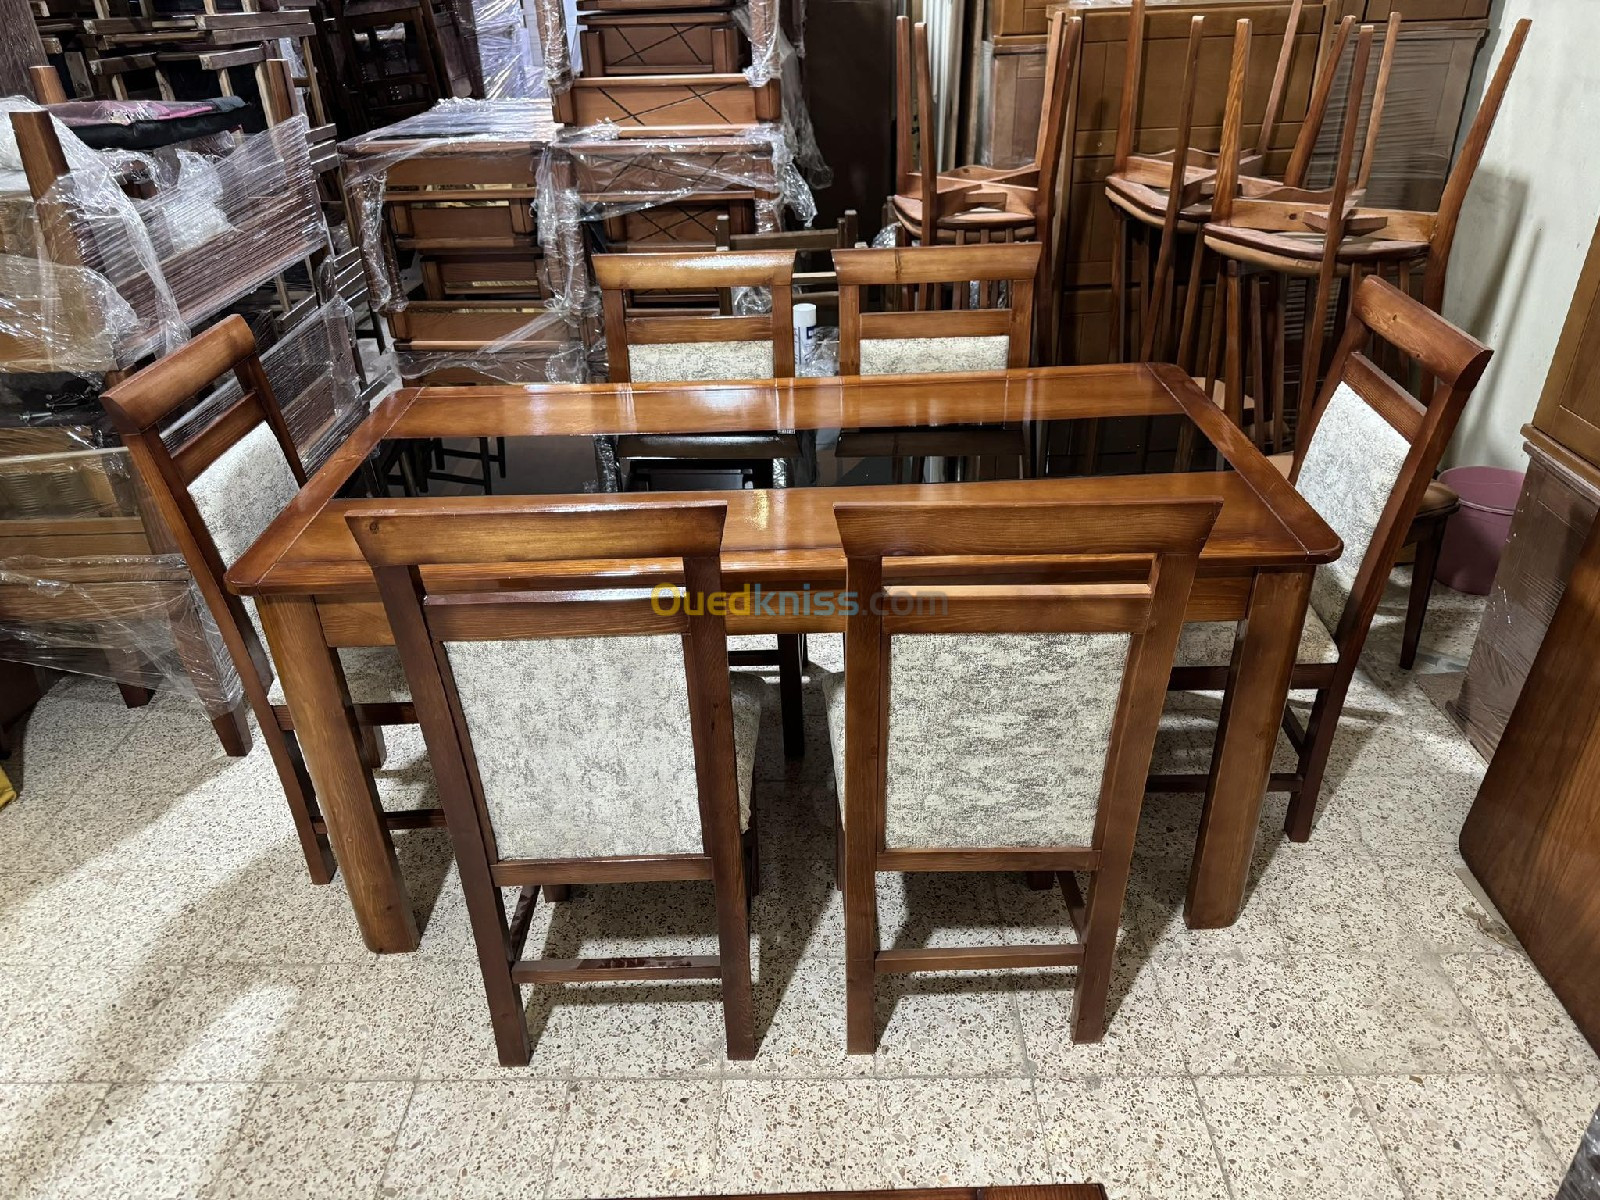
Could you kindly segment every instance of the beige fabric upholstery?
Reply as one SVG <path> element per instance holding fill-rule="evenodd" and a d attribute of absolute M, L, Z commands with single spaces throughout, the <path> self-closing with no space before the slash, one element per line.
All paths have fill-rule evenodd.
<path fill-rule="evenodd" d="M 969 848 L 1088 845 L 1092 838 L 1104 766 L 1128 654 L 1128 635 L 1059 634 L 1002 636 L 923 635 L 892 638 L 887 765 L 886 845 L 893 848 Z M 844 790 L 845 700 L 844 675 L 833 673 L 823 676 L 836 781 L 841 798 Z"/>
<path fill-rule="evenodd" d="M 682 643 L 678 637 L 653 636 L 447 643 L 446 647 L 501 857 L 533 859 L 703 852 L 703 846 Z M 748 828 L 755 754 L 765 683 L 742 674 L 732 677 L 734 739 L 741 828 Z"/>
<path fill-rule="evenodd" d="M 773 343 L 769 340 L 629 345 L 629 375 L 634 382 L 719 381 L 723 380 L 768 379 L 773 377 Z"/>
<path fill-rule="evenodd" d="M 261 422 L 190 483 L 188 492 L 226 567 L 232 566 L 297 494 L 299 485 L 271 427 Z M 352 700 L 358 704 L 408 701 L 409 691 L 397 651 L 390 646 L 340 650 Z M 245 597 L 243 605 L 263 647 L 267 647 L 253 598 Z M 286 703 L 281 681 L 274 678 L 269 688 L 269 701 L 277 706 Z"/>
<path fill-rule="evenodd" d="M 1337 628 L 1357 575 L 1410 450 L 1410 443 L 1345 383 L 1336 389 L 1314 432 L 1295 487 L 1344 542 L 1342 558 L 1317 569 L 1309 603 L 1326 627 Z"/>
<path fill-rule="evenodd" d="M 1006 336 L 863 339 L 860 349 L 860 375 L 979 372 L 1007 369 L 1010 343 Z"/>
<path fill-rule="evenodd" d="M 190 495 L 226 567 L 232 566 L 297 494 L 299 486 L 288 461 L 270 426 L 262 422 L 226 451 L 189 485 Z"/>
<path fill-rule="evenodd" d="M 1231 662 L 1236 630 L 1235 622 L 1194 622 L 1183 625 L 1175 660 L 1175 666 L 1227 666 Z M 1304 664 L 1331 664 L 1338 660 L 1337 648 L 1330 632 L 1315 611 L 1308 608 L 1297 653 L 1297 662 Z"/>

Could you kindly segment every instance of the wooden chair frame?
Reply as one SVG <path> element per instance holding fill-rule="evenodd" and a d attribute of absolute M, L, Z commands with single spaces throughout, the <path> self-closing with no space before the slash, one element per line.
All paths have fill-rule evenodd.
<path fill-rule="evenodd" d="M 1079 974 L 1073 1009 L 1074 1041 L 1096 1041 L 1102 1034 L 1117 932 L 1152 749 L 1197 560 L 1221 505 L 1201 502 L 922 505 L 889 503 L 840 505 L 834 508 L 847 558 L 847 586 L 861 601 L 846 630 L 846 709 L 843 879 L 846 927 L 848 1051 L 867 1054 L 875 1050 L 874 986 L 876 975 L 925 971 L 1076 966 Z M 1056 632 L 1129 633 L 1131 642 L 1090 845 L 1052 848 L 890 849 L 884 843 L 891 636 L 962 633 L 1024 634 Z M 882 872 L 1027 871 L 1056 875 L 1078 936 L 1076 944 L 879 950 L 875 878 Z M 942 610 L 898 615 L 887 601 L 918 594 L 915 559 L 933 559 L 925 577 L 946 599 Z M 989 558 L 1020 553 L 1061 568 L 1017 584 L 995 579 Z M 1111 558 L 1121 563 L 1116 581 L 1083 582 L 1085 566 Z M 1092 875 L 1087 898 L 1078 891 L 1074 871 Z M 894 560 L 893 583 L 886 582 L 886 560 Z"/>
<path fill-rule="evenodd" d="M 1043 247 L 1036 276 L 1034 328 L 1041 361 L 1054 361 L 1058 300 L 1054 274 L 1061 240 L 1056 202 L 1068 113 L 1079 70 L 1082 18 L 1053 13 L 1047 30 L 1044 87 L 1045 101 L 1032 162 L 1015 169 L 970 165 L 939 172 L 932 121 L 922 121 L 918 134 L 920 158 L 913 163 L 911 91 L 915 88 L 919 113 L 931 113 L 933 104 L 926 27 L 899 16 L 896 23 L 897 92 L 896 107 L 896 197 L 914 197 L 920 204 L 921 220 L 913 223 L 892 198 L 888 213 L 904 232 L 926 244 L 1034 240 Z"/>
<path fill-rule="evenodd" d="M 267 695 L 273 667 L 257 637 L 242 600 L 224 586 L 225 565 L 188 490 L 189 483 L 261 423 L 269 425 L 298 483 L 305 484 L 306 474 L 245 320 L 235 314 L 195 337 L 182 348 L 120 382 L 103 395 L 102 402 L 126 446 L 155 509 L 167 525 L 218 628 L 278 772 L 311 877 L 317 884 L 331 881 L 336 866 L 287 706 L 271 704 Z M 163 426 L 220 377 L 233 373 L 242 395 L 178 448 L 168 448 L 160 433 Z M 382 763 L 381 725 L 415 723 L 411 704 L 348 704 L 352 718 L 362 729 L 365 755 L 373 766 Z M 391 830 L 442 824 L 442 815 L 436 808 L 385 812 Z"/>
<path fill-rule="evenodd" d="M 1477 170 L 1532 25 L 1521 20 L 1512 33 L 1449 176 L 1438 209 L 1432 212 L 1373 208 L 1362 203 L 1374 167 L 1387 90 L 1401 26 L 1398 13 L 1389 19 L 1363 146 L 1357 151 L 1356 139 L 1374 30 L 1363 25 L 1352 67 L 1337 165 L 1331 189 L 1308 193 L 1295 184 L 1272 190 L 1218 185 L 1219 195 L 1204 233 L 1208 248 L 1225 258 L 1228 325 L 1224 384 L 1228 407 L 1242 420 L 1244 384 L 1243 274 L 1262 271 L 1317 280 L 1304 328 L 1301 374 L 1301 396 L 1312 395 L 1322 378 L 1327 318 L 1342 280 L 1344 298 L 1337 315 L 1345 315 L 1365 276 L 1391 270 L 1400 289 L 1410 295 L 1418 290 L 1413 277 L 1421 270 L 1420 299 L 1436 313 L 1442 306 L 1448 264 L 1463 202 Z M 1271 386 L 1275 416 L 1272 446 L 1286 445 L 1281 352 L 1271 385 L 1257 353 L 1256 380 L 1262 392 Z M 1421 397 L 1426 403 L 1434 380 L 1424 375 Z M 1282 316 L 1281 286 L 1277 317 L 1280 344 Z M 1252 347 L 1261 339 L 1252 331 Z"/>
<path fill-rule="evenodd" d="M 1283 726 L 1299 756 L 1295 772 L 1273 775 L 1268 789 L 1292 794 L 1285 827 L 1290 839 L 1303 842 L 1310 836 L 1325 768 L 1345 698 L 1390 573 L 1411 528 L 1418 507 L 1467 402 L 1492 356 L 1492 351 L 1386 281 L 1372 277 L 1363 281 L 1327 383 L 1299 433 L 1290 480 L 1296 482 L 1317 425 L 1340 384 L 1347 384 L 1412 446 L 1385 506 L 1336 628 L 1330 631 L 1338 654 L 1335 663 L 1297 663 L 1292 670 L 1290 689 L 1317 692 L 1305 726 L 1286 707 Z M 1372 360 L 1373 340 L 1392 346 L 1437 382 L 1426 405 L 1415 398 Z M 1179 667 L 1172 672 L 1171 689 L 1189 691 L 1229 690 L 1239 666 L 1243 637 L 1236 640 L 1232 665 Z M 1206 776 L 1152 777 L 1152 791 L 1204 791 Z"/>
<path fill-rule="evenodd" d="M 457 858 L 502 1065 L 526 1065 L 531 1052 L 519 985 L 645 979 L 721 979 L 729 1058 L 748 1059 L 755 1055 L 744 853 L 741 837 L 725 620 L 705 600 L 721 591 L 720 554 L 726 504 L 703 499 L 670 506 L 595 506 L 555 499 L 516 505 L 427 510 L 377 506 L 355 508 L 345 519 L 372 568 L 410 681 Z M 679 634 L 682 638 L 704 845 L 704 853 L 540 860 L 504 858 L 499 849 L 444 642 Z M 567 961 L 521 958 L 541 885 L 710 879 L 715 886 L 720 955 Z M 504 574 L 504 564 L 567 561 L 580 552 L 586 559 L 682 561 L 684 602 L 672 615 L 658 612 L 649 589 L 573 591 L 570 583 L 536 591 Z M 426 576 L 436 569 L 450 572 L 450 591 L 431 591 Z M 515 912 L 507 917 L 499 888 L 522 887 Z"/>
<path fill-rule="evenodd" d="M 773 378 L 792 378 L 794 373 L 793 287 L 794 251 L 596 254 L 591 261 L 600 288 L 611 379 L 615 382 L 631 381 L 628 346 L 689 341 L 708 342 L 761 340 L 770 338 L 773 344 Z M 713 291 L 737 287 L 764 287 L 772 290 L 772 306 L 769 314 L 734 316 L 689 314 L 651 315 L 628 312 L 626 297 L 632 290 Z"/>
<path fill-rule="evenodd" d="M 795 250 L 596 254 L 591 261 L 600 289 L 612 381 L 630 381 L 628 345 L 772 339 L 774 378 L 794 377 L 793 289 Z M 801 446 L 795 434 L 755 433 L 741 439 L 667 435 L 632 436 L 616 442 L 617 459 L 633 457 L 756 460 L 772 461 L 775 487 L 784 484 L 776 466 L 799 456 Z M 628 313 L 627 294 L 634 289 L 718 291 L 737 287 L 764 287 L 771 290 L 771 313 L 739 316 L 710 313 Z M 803 754 L 804 738 L 801 680 L 805 659 L 803 635 L 779 634 L 776 657 L 763 651 L 741 651 L 741 663 L 779 666 L 786 754 L 795 758 Z"/>
<path fill-rule="evenodd" d="M 1045 248 L 1038 241 L 994 244 L 847 249 L 834 253 L 840 299 L 839 375 L 859 375 L 862 338 L 966 336 L 1006 336 L 1009 340 L 1008 368 L 1029 366 L 1036 279 Z M 941 429 L 842 430 L 837 454 L 842 457 L 889 456 L 895 460 L 896 481 L 900 483 L 904 459 L 996 457 L 1018 457 L 1023 478 L 1035 474 L 1030 430 L 969 426 Z M 897 311 L 864 312 L 862 292 L 869 287 L 882 288 L 907 306 Z M 970 308 L 968 283 L 979 283 L 980 302 L 996 298 L 1002 283 L 1010 289 L 1006 308 Z M 954 308 L 940 308 L 942 291 L 947 284 L 953 288 Z"/>
<path fill-rule="evenodd" d="M 733 231 L 731 218 L 725 214 L 716 217 L 714 235 L 718 251 L 794 251 L 797 259 L 792 277 L 794 301 L 817 304 L 820 313 L 829 311 L 836 319 L 839 299 L 837 274 L 830 264 L 833 251 L 855 247 L 859 237 L 858 217 L 855 209 L 845 211 L 832 228 L 767 232 L 739 233 Z M 798 255 L 830 255 L 829 270 L 801 271 Z M 733 315 L 732 288 L 719 291 L 719 312 L 724 316 Z"/>

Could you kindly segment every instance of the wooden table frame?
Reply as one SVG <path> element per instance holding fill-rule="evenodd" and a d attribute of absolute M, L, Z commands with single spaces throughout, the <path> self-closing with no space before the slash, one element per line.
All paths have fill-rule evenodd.
<path fill-rule="evenodd" d="M 1337 558 L 1343 547 L 1331 529 L 1186 375 L 1168 364 L 1024 369 L 980 375 L 776 380 L 745 384 L 610 384 L 401 389 L 378 407 L 226 576 L 232 590 L 255 598 L 364 939 L 375 952 L 415 950 L 419 934 L 372 777 L 363 760 L 336 647 L 393 642 L 373 578 L 345 524 L 345 514 L 364 501 L 334 499 L 383 439 L 650 433 L 713 433 L 750 430 L 1007 423 L 1121 417 L 1186 417 L 1234 469 L 1220 472 L 900 486 L 893 497 L 909 501 L 1220 498 L 1224 506 L 1203 555 L 1187 613 L 1189 621 L 1240 621 L 1186 901 L 1187 923 L 1197 928 L 1226 926 L 1238 916 L 1314 567 Z M 832 512 L 834 503 L 883 496 L 881 488 L 839 487 L 715 493 L 729 504 L 721 564 L 726 587 L 823 594 L 844 586 L 845 562 Z M 570 576 L 578 585 L 646 583 L 673 578 L 673 565 L 590 562 L 526 567 L 542 578 Z M 815 601 L 805 610 L 729 618 L 729 633 L 842 632 L 843 617 L 821 615 Z M 671 501 L 666 493 L 590 496 L 596 504 Z M 446 512 L 456 500 L 432 497 L 401 502 Z M 490 500 L 515 508 L 521 496 Z"/>

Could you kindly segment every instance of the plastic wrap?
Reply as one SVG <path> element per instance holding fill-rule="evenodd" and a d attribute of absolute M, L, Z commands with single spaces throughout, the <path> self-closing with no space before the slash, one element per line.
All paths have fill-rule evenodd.
<path fill-rule="evenodd" d="M 573 75 L 573 58 L 569 31 L 562 0 L 525 0 L 532 19 L 531 30 L 535 43 L 533 48 L 545 86 L 545 94 L 549 95 L 567 91 L 571 86 Z"/>
<path fill-rule="evenodd" d="M 199 699 L 213 717 L 241 702 L 243 691 L 211 618 L 180 556 L 155 552 L 173 541 L 143 497 L 128 453 L 117 445 L 96 446 L 104 432 L 92 424 L 47 423 L 40 413 L 0 406 L 0 533 L 10 521 L 26 522 L 39 553 L 0 558 L 0 656 L 148 688 L 164 681 Z M 305 465 L 315 471 L 366 415 L 348 333 L 349 309 L 335 300 L 310 313 L 261 354 L 262 365 Z M 238 382 L 230 376 L 161 432 L 169 446 L 181 445 L 240 397 Z M 149 552 L 115 555 L 74 553 L 79 545 L 93 550 L 112 541 L 147 548 Z M 92 419 L 79 409 L 55 414 L 63 421 Z"/>
<path fill-rule="evenodd" d="M 482 95 L 486 99 L 531 98 L 549 93 L 541 73 L 537 73 L 532 39 L 521 0 L 459 0 L 458 7 L 466 50 L 478 64 Z"/>
<path fill-rule="evenodd" d="M 1492 757 L 1566 589 L 1572 571 L 1600 511 L 1600 492 L 1562 467 L 1537 447 L 1529 445 L 1529 470 L 1459 695 L 1447 707 L 1486 759 Z"/>
<path fill-rule="evenodd" d="M 215 314 L 328 244 L 327 228 L 309 156 L 306 118 L 301 116 L 244 140 L 222 158 L 179 149 L 142 153 L 91 151 L 58 121 L 55 129 L 69 168 L 31 208 L 31 221 L 19 218 L 14 176 L 6 178 L 5 169 L 20 160 L 9 120 L 0 122 L 0 191 L 11 185 L 2 232 L 6 252 L 60 265 L 83 267 L 100 275 L 133 311 L 138 326 L 116 346 L 117 365 L 128 366 L 148 355 L 169 353 L 187 340 L 189 327 Z M 12 99 L 0 102 L 0 112 L 37 107 Z M 136 185 L 141 197 L 129 198 L 124 185 Z"/>
<path fill-rule="evenodd" d="M 168 685 L 199 701 L 211 717 L 220 716 L 243 703 L 243 688 L 222 639 L 180 556 L 75 558 L 70 578 L 56 561 L 14 557 L 0 560 L 0 658 L 66 672 L 104 678 L 120 684 L 149 689 Z"/>
<path fill-rule="evenodd" d="M 399 261 L 386 233 L 385 199 L 389 192 L 389 175 L 398 164 L 421 158 L 456 159 L 502 155 L 525 160 L 531 173 L 534 163 L 556 132 L 548 100 L 446 99 L 424 112 L 341 144 L 346 194 L 354 241 L 360 246 L 374 308 L 387 314 L 404 308 L 407 302 Z M 413 202 L 428 202 L 428 187 L 407 188 L 403 198 Z M 484 189 L 484 202 L 505 202 L 504 187 Z M 458 180 L 439 180 L 457 193 L 464 185 Z"/>
<path fill-rule="evenodd" d="M 630 248 L 666 250 L 709 249 L 713 243 L 713 207 L 725 212 L 729 203 L 752 203 L 757 231 L 780 230 L 784 208 L 806 226 L 817 214 L 812 193 L 797 169 L 783 132 L 770 125 L 730 130 L 727 134 L 697 138 L 621 137 L 617 127 L 608 123 L 559 133 L 540 163 L 538 204 L 539 230 L 551 286 L 550 307 L 576 322 L 599 317 L 599 298 L 589 279 L 585 230 L 591 231 L 596 247 L 604 252 L 613 242 L 605 224 L 643 213 L 651 218 L 622 233 Z M 700 213 L 685 206 L 710 201 Z"/>
<path fill-rule="evenodd" d="M 1483 28 L 1447 29 L 1402 26 L 1395 53 L 1369 187 L 1363 202 L 1365 206 L 1430 211 L 1437 209 L 1455 153 L 1457 126 L 1464 105 L 1471 63 L 1485 35 Z M 1349 71 L 1357 49 L 1353 38 L 1341 61 L 1308 174 L 1309 187 L 1330 187 L 1337 160 L 1349 85 Z M 1357 136 L 1357 152 L 1364 144 L 1384 38 L 1380 26 L 1368 72 Z M 1460 69 L 1456 74 L 1447 69 L 1453 64 Z"/>
<path fill-rule="evenodd" d="M 801 66 L 804 45 L 797 47 L 789 41 L 778 22 L 772 20 L 767 26 L 769 33 L 764 46 L 758 46 L 757 37 L 760 31 L 751 29 L 751 8 L 743 7 L 733 11 L 733 19 L 752 44 L 752 65 L 744 71 L 752 86 L 762 86 L 775 76 L 780 80 L 782 123 L 793 160 L 812 187 L 826 187 L 832 183 L 832 173 L 820 151 L 806 101 Z"/>

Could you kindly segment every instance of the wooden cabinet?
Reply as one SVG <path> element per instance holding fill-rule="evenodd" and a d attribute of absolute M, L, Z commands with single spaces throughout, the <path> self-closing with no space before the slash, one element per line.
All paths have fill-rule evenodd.
<path fill-rule="evenodd" d="M 1335 0 L 1336 18 L 1351 14 L 1359 20 L 1371 22 L 1386 21 L 1392 13 L 1398 12 L 1407 23 L 1428 20 L 1487 19 L 1491 5 L 1490 0 Z"/>
<path fill-rule="evenodd" d="M 1591 464 L 1600 464 L 1600 229 L 1590 248 L 1532 425 Z"/>

